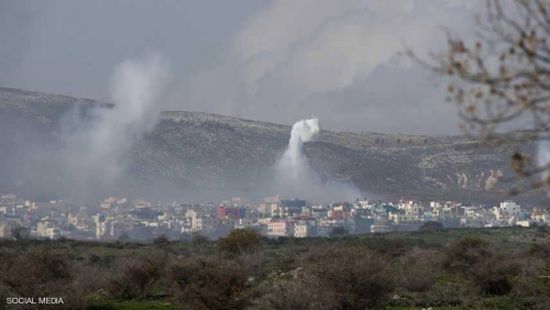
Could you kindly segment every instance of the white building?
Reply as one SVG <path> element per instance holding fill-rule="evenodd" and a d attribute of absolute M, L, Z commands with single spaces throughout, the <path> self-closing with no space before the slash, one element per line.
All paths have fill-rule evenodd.
<path fill-rule="evenodd" d="M 523 227 L 530 227 L 533 223 L 533 221 L 531 220 L 521 220 L 516 222 L 516 225 Z"/>
<path fill-rule="evenodd" d="M 201 231 L 206 229 L 208 225 L 208 220 L 204 214 L 203 213 L 193 209 L 191 209 L 186 211 L 185 216 L 185 217 L 189 219 L 191 226 L 191 230 L 192 232 L 196 232 Z"/>
<path fill-rule="evenodd" d="M 59 228 L 57 226 L 57 222 L 54 220 L 47 218 L 45 218 L 38 221 L 36 231 L 38 236 L 51 239 L 55 239 L 61 237 L 61 232 Z"/>
<path fill-rule="evenodd" d="M 521 206 L 512 201 L 504 201 L 506 202 L 501 202 L 499 206 L 493 208 L 493 214 L 494 214 L 497 221 L 502 221 L 513 222 L 518 216 L 521 211 Z"/>
<path fill-rule="evenodd" d="M 294 223 L 291 221 L 277 219 L 279 220 L 274 220 L 270 221 L 267 225 L 267 235 L 269 236 L 280 237 L 286 237 L 293 236 L 294 234 Z"/>
<path fill-rule="evenodd" d="M 511 216 L 517 216 L 521 211 L 521 207 L 513 201 L 506 201 L 500 203 L 500 208 L 501 212 L 509 214 Z"/>

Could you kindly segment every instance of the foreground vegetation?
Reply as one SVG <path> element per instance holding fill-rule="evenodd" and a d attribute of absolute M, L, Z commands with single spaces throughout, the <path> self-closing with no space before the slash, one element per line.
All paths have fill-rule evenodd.
<path fill-rule="evenodd" d="M 443 308 L 447 309 L 480 308 L 509 309 L 546 309 L 550 303 L 550 228 L 509 228 L 449 230 L 408 233 L 376 234 L 315 239 L 265 239 L 249 230 L 235 231 L 224 239 L 214 242 L 196 234 L 191 241 L 173 242 L 160 238 L 149 244 L 123 242 L 105 243 L 64 240 L 52 241 L 1 241 L 0 246 L 0 297 L 25 296 L 56 296 L 64 298 L 65 305 L 51 307 L 73 309 L 375 309 Z"/>

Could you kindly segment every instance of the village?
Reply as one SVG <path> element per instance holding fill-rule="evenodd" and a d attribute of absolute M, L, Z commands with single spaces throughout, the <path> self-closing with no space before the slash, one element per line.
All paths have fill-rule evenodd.
<path fill-rule="evenodd" d="M 200 204 L 150 202 L 143 200 L 131 201 L 125 198 L 108 197 L 95 205 L 80 205 L 61 200 L 40 202 L 22 199 L 12 194 L 3 194 L 0 199 L 0 238 L 18 238 L 94 240 L 108 241 L 123 240 L 150 241 L 159 238 L 174 240 L 186 240 L 197 234 L 210 239 L 216 239 L 224 236 L 234 229 L 253 228 L 266 237 L 284 237 L 305 238 L 352 234 L 381 233 L 397 231 L 415 231 L 428 228 L 469 228 L 547 225 L 550 221 L 550 211 L 540 208 L 525 208 L 510 199 L 493 206 L 446 201 L 374 201 L 363 199 L 345 202 L 319 204 L 300 199 L 283 199 L 278 196 L 268 197 L 259 202 L 254 202 L 238 197 L 223 201 Z"/>

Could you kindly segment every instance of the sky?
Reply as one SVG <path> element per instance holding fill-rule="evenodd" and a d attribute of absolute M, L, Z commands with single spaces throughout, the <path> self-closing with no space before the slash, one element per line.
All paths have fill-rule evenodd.
<path fill-rule="evenodd" d="M 272 122 L 291 124 L 303 118 L 317 117 L 323 129 L 365 132 L 396 132 L 416 134 L 450 134 L 458 132 L 456 108 L 445 100 L 445 81 L 410 60 L 403 52 L 407 46 L 422 55 L 445 48 L 444 28 L 458 34 L 469 33 L 480 4 L 478 0 L 395 0 L 236 0 L 232 1 L 120 0 L 87 1 L 81 0 L 0 0 L 0 86 L 20 88 L 110 101 L 110 85 L 114 69 L 124 61 L 152 53 L 161 55 L 168 65 L 171 79 L 159 105 L 159 109 L 202 111 Z"/>

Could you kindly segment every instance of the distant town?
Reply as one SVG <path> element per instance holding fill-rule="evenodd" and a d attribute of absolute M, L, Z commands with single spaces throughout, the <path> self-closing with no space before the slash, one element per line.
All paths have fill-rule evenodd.
<path fill-rule="evenodd" d="M 447 201 L 378 201 L 362 200 L 325 204 L 316 204 L 300 199 L 282 199 L 278 196 L 268 197 L 260 202 L 250 202 L 242 198 L 234 198 L 216 203 L 190 204 L 175 202 L 168 204 L 150 202 L 143 200 L 131 201 L 125 198 L 109 197 L 94 205 L 80 205 L 60 200 L 44 202 L 36 202 L 20 198 L 12 194 L 0 195 L 0 238 L 68 239 L 109 241 L 122 240 L 150 241 L 159 238 L 166 240 L 188 240 L 197 235 L 215 239 L 223 236 L 235 229 L 251 228 L 268 237 L 291 237 L 298 238 L 400 231 L 413 231 L 430 228 L 490 227 L 548 225 L 550 221 L 550 210 L 534 208 L 527 209 L 513 201 L 504 201 L 494 206 L 490 206 Z"/>

